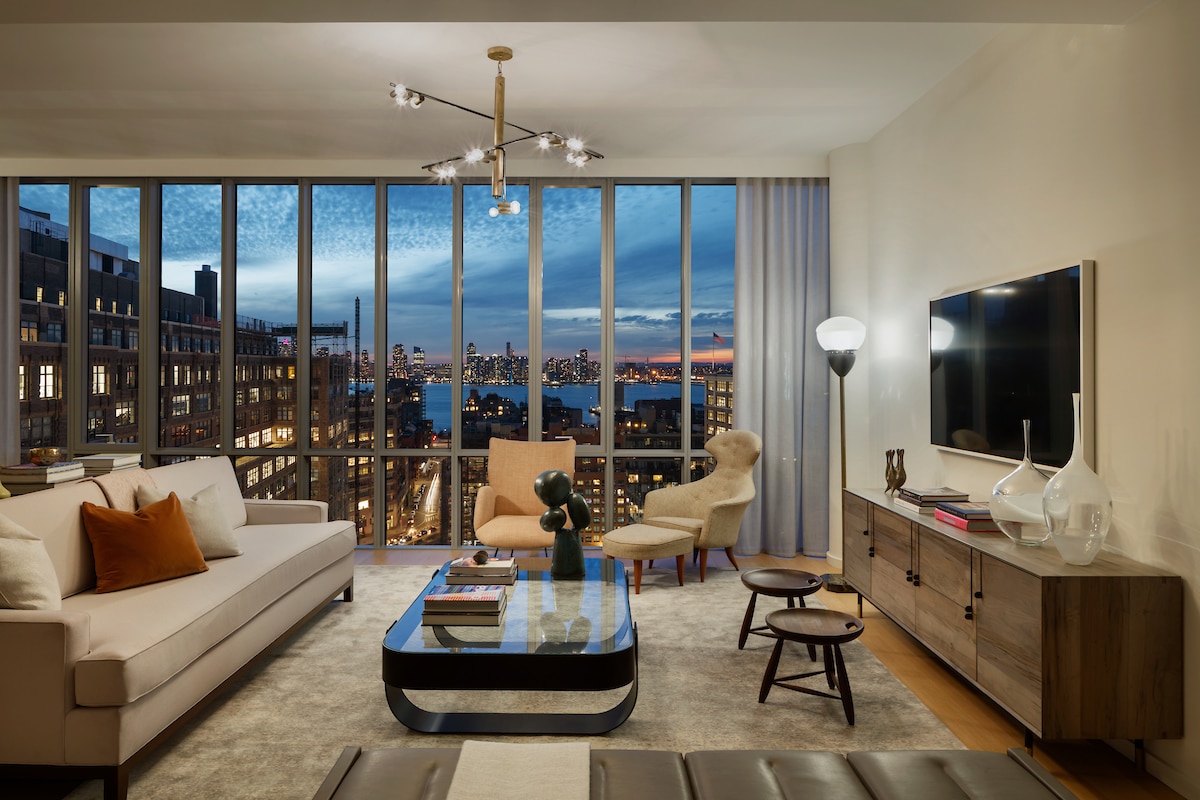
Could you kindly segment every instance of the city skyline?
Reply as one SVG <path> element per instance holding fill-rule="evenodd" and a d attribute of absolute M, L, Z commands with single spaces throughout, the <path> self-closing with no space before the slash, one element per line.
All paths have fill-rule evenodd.
<path fill-rule="evenodd" d="M 374 347 L 375 186 L 317 183 L 313 186 L 312 323 L 349 323 L 351 351 L 366 349 L 378 361 L 398 342 L 423 348 L 430 365 L 452 361 L 450 327 L 452 227 L 450 186 L 403 184 L 388 186 L 388 343 Z M 614 362 L 678 363 L 680 350 L 678 184 L 617 186 Z M 464 186 L 463 253 L 463 342 L 474 341 L 481 352 L 503 354 L 507 342 L 518 355 L 529 355 L 528 286 L 529 216 L 489 218 L 486 212 L 492 201 L 487 185 Z M 572 356 L 582 348 L 600 354 L 599 189 L 545 189 L 542 322 L 544 359 Z M 299 189 L 295 184 L 237 185 L 237 315 L 290 325 L 298 320 L 297 284 Z M 733 360 L 733 186 L 693 186 L 692 293 L 692 353 L 694 362 Z M 206 264 L 221 275 L 221 186 L 216 184 L 164 184 L 163 189 L 162 286 L 193 294 L 195 272 Z M 127 246 L 131 259 L 141 261 L 140 190 L 126 187 L 95 187 L 91 189 L 90 232 Z M 63 184 L 22 185 L 22 205 L 68 225 L 67 192 Z M 510 198 L 528 203 L 528 186 L 509 186 Z M 360 299 L 360 342 L 354 347 L 355 297 Z M 714 332 L 726 342 L 714 352 Z"/>

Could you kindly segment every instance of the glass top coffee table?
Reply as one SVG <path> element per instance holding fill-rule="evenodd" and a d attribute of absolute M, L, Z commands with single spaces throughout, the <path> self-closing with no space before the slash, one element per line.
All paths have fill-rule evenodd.
<path fill-rule="evenodd" d="M 411 729 L 431 733 L 542 733 L 587 735 L 607 732 L 625 722 L 637 700 L 637 630 L 631 618 L 624 567 L 612 559 L 585 558 L 586 576 L 581 580 L 554 581 L 548 570 L 522 569 L 511 587 L 500 626 L 422 626 L 423 595 L 445 581 L 445 565 L 385 635 L 382 658 L 383 676 L 388 704 L 397 719 Z M 629 691 L 612 708 L 597 712 L 575 713 L 431 711 L 416 706 L 405 690 L 461 690 L 467 698 L 470 690 L 556 691 L 602 691 L 627 687 Z"/>

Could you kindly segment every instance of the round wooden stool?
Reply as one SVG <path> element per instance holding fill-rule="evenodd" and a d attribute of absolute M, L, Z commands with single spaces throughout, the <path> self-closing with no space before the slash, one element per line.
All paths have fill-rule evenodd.
<path fill-rule="evenodd" d="M 862 634 L 864 627 L 863 620 L 844 613 L 826 609 L 790 608 L 770 612 L 766 618 L 767 627 L 776 635 L 777 640 L 764 674 L 759 696 L 759 703 L 765 702 L 772 685 L 800 692 L 842 701 L 848 724 L 854 726 L 854 710 L 851 690 L 839 644 L 854 640 Z M 783 644 L 788 640 L 823 648 L 824 670 L 797 674 L 776 679 Z M 786 682 L 822 674 L 826 676 L 829 689 L 840 692 L 835 694 L 790 684 Z"/>
<path fill-rule="evenodd" d="M 741 582 L 752 591 L 739 635 L 738 650 L 743 649 L 750 633 L 775 638 L 775 634 L 768 631 L 767 625 L 751 627 L 758 594 L 773 597 L 786 597 L 788 608 L 805 607 L 804 597 L 817 591 L 823 585 L 820 577 L 811 573 L 792 569 L 773 568 L 759 569 L 742 573 Z M 809 645 L 809 655 L 812 660 L 816 659 L 815 648 Z"/>

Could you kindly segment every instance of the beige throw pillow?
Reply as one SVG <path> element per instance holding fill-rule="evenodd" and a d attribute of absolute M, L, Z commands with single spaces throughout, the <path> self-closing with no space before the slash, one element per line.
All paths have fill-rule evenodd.
<path fill-rule="evenodd" d="M 197 492 L 191 499 L 180 499 L 183 511 L 205 560 L 242 555 L 242 551 L 221 506 L 221 500 L 218 485 L 213 484 Z M 168 493 L 154 486 L 142 484 L 137 487 L 138 508 L 167 498 Z"/>
<path fill-rule="evenodd" d="M 61 610 L 60 589 L 54 567 L 41 539 L 20 525 L 0 514 L 0 607 L 24 610 Z"/>

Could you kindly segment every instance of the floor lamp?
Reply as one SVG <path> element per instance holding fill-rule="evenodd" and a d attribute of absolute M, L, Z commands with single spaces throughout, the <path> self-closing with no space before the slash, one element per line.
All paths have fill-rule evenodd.
<path fill-rule="evenodd" d="M 826 320 L 816 327 L 816 334 L 819 344 L 826 352 L 830 367 L 838 377 L 839 407 L 841 488 L 846 489 L 846 445 L 844 379 L 854 364 L 856 351 L 861 348 L 865 340 L 866 328 L 859 320 L 844 316 L 837 316 Z M 820 576 L 827 590 L 835 592 L 848 592 L 853 591 L 842 575 L 827 574 Z"/>

